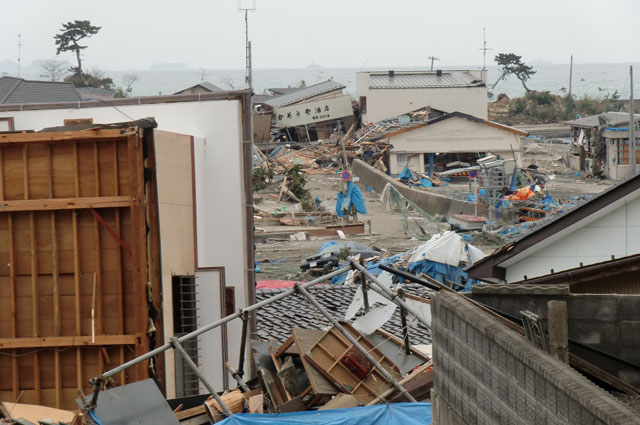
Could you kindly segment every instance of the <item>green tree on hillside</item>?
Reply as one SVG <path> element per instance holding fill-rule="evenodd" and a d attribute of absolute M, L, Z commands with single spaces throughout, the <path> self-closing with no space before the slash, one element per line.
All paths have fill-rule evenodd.
<path fill-rule="evenodd" d="M 78 44 L 81 40 L 97 34 L 101 27 L 91 25 L 90 21 L 86 20 L 76 20 L 72 22 L 63 23 L 59 33 L 54 36 L 55 43 L 57 47 L 57 54 L 70 51 L 75 53 L 77 61 L 77 67 L 73 67 L 69 70 L 77 76 L 82 75 L 82 68 L 81 51 L 88 47 Z"/>
<path fill-rule="evenodd" d="M 509 75 L 513 75 L 520 80 L 520 81 L 528 94 L 532 91 L 526 86 L 526 82 L 532 75 L 536 73 L 531 66 L 524 64 L 521 59 L 521 56 L 511 53 L 501 53 L 496 55 L 494 59 L 501 68 L 501 75 L 492 87 L 493 88 L 504 78 Z"/>

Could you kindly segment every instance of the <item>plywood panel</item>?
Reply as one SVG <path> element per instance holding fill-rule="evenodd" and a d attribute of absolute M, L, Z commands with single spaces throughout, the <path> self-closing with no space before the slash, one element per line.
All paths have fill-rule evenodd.
<path fill-rule="evenodd" d="M 46 136 L 36 132 L 37 142 L 27 142 L 24 135 L 15 136 L 22 142 L 11 141 L 5 137 L 0 142 L 0 199 L 22 202 L 23 208 L 14 212 L 0 211 L 0 337 L 14 344 L 0 350 L 0 399 L 11 400 L 22 394 L 20 402 L 73 409 L 77 389 L 90 391 L 89 379 L 149 349 L 146 333 L 147 318 L 146 287 L 146 256 L 148 245 L 145 233 L 146 204 L 155 210 L 157 205 L 146 203 L 143 176 L 142 146 L 134 134 L 133 141 L 126 134 L 119 138 L 91 140 L 91 134 L 86 135 L 88 140 L 62 141 L 64 134 L 56 133 Z M 90 198 L 100 202 L 110 196 L 120 196 L 122 205 L 98 208 L 105 225 L 95 217 L 85 199 Z M 144 364 L 116 377 L 116 383 L 147 378 Z M 91 345 L 91 324 L 95 326 L 97 342 L 104 335 L 115 337 L 118 345 Z M 92 324 L 91 307 L 95 296 L 97 316 Z M 134 256 L 125 253 L 117 239 L 122 239 Z M 62 345 L 50 345 L 51 338 L 62 338 Z M 74 201 L 74 209 L 64 208 L 68 199 Z M 87 345 L 73 347 L 78 340 L 89 341 Z M 135 227 L 131 219 L 133 213 L 136 217 Z"/>

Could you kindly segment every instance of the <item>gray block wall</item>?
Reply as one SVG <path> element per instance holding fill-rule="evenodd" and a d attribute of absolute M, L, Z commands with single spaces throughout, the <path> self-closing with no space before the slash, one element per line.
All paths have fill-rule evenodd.
<path fill-rule="evenodd" d="M 552 300 L 567 301 L 568 317 L 568 329 L 570 338 L 621 358 L 634 364 L 640 365 L 640 295 L 570 294 L 568 285 L 475 285 L 472 290 L 473 299 L 518 317 L 521 310 L 529 310 L 541 317 L 547 327 L 547 301 Z M 626 366 L 615 361 L 581 348 L 571 347 L 571 352 L 597 365 L 606 371 L 635 386 L 640 387 L 640 371 L 636 368 Z"/>
<path fill-rule="evenodd" d="M 434 365 L 434 388 L 440 403 L 444 403 L 454 414 L 438 416 L 440 412 L 447 410 L 442 405 L 433 411 L 434 417 L 433 424 L 440 425 L 463 422 L 467 424 L 534 424 L 538 425 L 563 424 L 640 424 L 640 418 L 635 412 L 595 385 L 570 367 L 533 346 L 520 335 L 458 295 L 441 291 L 432 298 L 432 322 Z"/>
<path fill-rule="evenodd" d="M 452 214 L 474 214 L 474 203 L 455 199 L 436 193 L 437 188 L 432 191 L 427 191 L 411 188 L 399 182 L 392 177 L 385 174 L 361 160 L 355 159 L 352 164 L 352 170 L 354 175 L 360 177 L 362 186 L 371 186 L 378 192 L 382 192 L 388 183 L 392 184 L 401 194 L 426 212 L 432 215 L 440 214 L 445 218 L 449 218 Z M 486 216 L 488 213 L 486 208 L 478 205 L 477 215 Z"/>

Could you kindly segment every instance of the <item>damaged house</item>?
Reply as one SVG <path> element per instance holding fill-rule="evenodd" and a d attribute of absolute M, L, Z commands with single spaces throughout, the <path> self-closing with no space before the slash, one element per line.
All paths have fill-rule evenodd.
<path fill-rule="evenodd" d="M 355 120 L 351 97 L 343 93 L 344 85 L 332 80 L 328 80 L 307 87 L 284 89 L 271 89 L 273 96 L 254 96 L 254 111 L 259 114 L 265 114 L 270 113 L 272 117 L 271 126 L 280 130 L 289 141 L 315 141 L 329 138 L 339 123 L 343 129 L 349 128 Z M 260 138 L 255 141 L 261 141 L 264 139 Z"/>
<path fill-rule="evenodd" d="M 589 172 L 594 175 L 602 175 L 607 178 L 617 180 L 630 176 L 630 161 L 629 126 L 630 118 L 629 113 L 617 112 L 608 112 L 600 114 L 581 118 L 567 122 L 571 129 L 572 143 L 572 152 L 570 158 L 570 165 L 572 169 Z M 636 127 L 635 140 L 636 163 L 640 162 L 640 145 L 638 140 L 640 136 L 638 126 L 640 115 L 635 115 L 635 123 Z"/>
<path fill-rule="evenodd" d="M 416 172 L 433 174 L 435 163 L 446 163 L 459 160 L 474 161 L 486 153 L 493 153 L 504 159 L 514 159 L 521 150 L 520 138 L 529 134 L 514 128 L 457 111 L 449 113 L 428 107 L 372 125 L 368 140 L 385 141 L 390 147 L 388 159 L 390 175 L 399 175 L 405 167 Z"/>
<path fill-rule="evenodd" d="M 0 211 L 0 225 L 6 236 L 0 253 L 6 260 L 0 276 L 16 285 L 16 291 L 0 291 L 0 351 L 8 356 L 0 356 L 0 394 L 4 400 L 14 400 L 24 390 L 22 401 L 72 409 L 77 391 L 90 392 L 89 378 L 153 347 L 254 302 L 255 298 L 251 172 L 250 132 L 250 95 L 248 91 L 229 92 L 132 98 L 89 102 L 0 105 L 0 119 L 11 123 L 19 133 L 5 133 L 0 140 L 0 175 L 4 209 Z M 201 372 L 220 389 L 228 386 L 224 362 L 239 355 L 241 321 L 220 328 L 184 347 L 194 359 L 207 358 Z M 167 398 L 196 394 L 202 390 L 182 359 L 171 351 L 154 359 L 158 378 Z M 148 377 L 148 361 L 114 377 L 115 383 L 130 382 Z M 129 217 L 143 205 L 145 209 L 136 216 L 146 218 L 149 231 L 144 239 L 144 222 Z M 50 283 L 57 274 L 59 305 Z M 124 293 L 119 293 L 118 270 L 122 270 Z M 152 296 L 155 312 L 147 309 L 147 293 Z M 153 125 L 141 127 L 145 117 L 152 117 Z M 156 333 L 152 343 L 146 343 L 148 332 Z M 256 328 L 252 317 L 248 318 L 251 330 Z M 132 148 L 140 155 L 134 162 Z M 137 240 L 132 231 L 143 232 Z M 126 120 L 131 124 L 109 125 Z M 135 272 L 136 280 L 126 277 Z"/>
<path fill-rule="evenodd" d="M 356 94 L 361 110 L 363 123 L 373 123 L 388 119 L 428 106 L 446 111 L 457 111 L 483 119 L 487 119 L 487 102 L 486 71 L 476 70 L 439 70 L 435 71 L 373 71 L 356 73 Z"/>

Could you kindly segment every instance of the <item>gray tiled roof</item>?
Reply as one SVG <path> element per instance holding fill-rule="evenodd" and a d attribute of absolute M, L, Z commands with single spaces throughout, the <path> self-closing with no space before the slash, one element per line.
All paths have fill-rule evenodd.
<path fill-rule="evenodd" d="M 330 322 L 299 294 L 294 294 L 257 310 L 257 335 L 264 340 L 276 340 L 284 343 L 289 337 L 291 328 L 322 329 L 330 326 Z M 342 320 L 347 309 L 353 298 L 358 285 L 323 285 L 307 289 L 324 308 L 328 310 L 337 320 Z M 412 325 L 409 335 L 412 344 L 431 344 L 430 330 L 416 322 Z M 392 317 L 382 328 L 402 339 L 402 326 L 398 308 Z M 261 289 L 256 292 L 256 301 L 259 302 L 285 291 L 287 289 Z M 408 293 L 421 296 L 428 296 L 429 291 L 417 284 L 403 284 L 402 288 Z"/>
<path fill-rule="evenodd" d="M 442 75 L 438 76 L 436 71 L 401 72 L 395 72 L 393 77 L 390 77 L 388 72 L 375 72 L 370 73 L 370 83 L 369 87 L 372 89 L 408 89 L 433 88 L 481 87 L 485 85 L 485 82 L 466 71 L 442 71 Z"/>
<path fill-rule="evenodd" d="M 0 103 L 7 104 L 35 103 L 60 102 L 74 102 L 83 100 L 71 83 L 46 81 L 26 80 L 20 78 L 8 77 L 2 77 L 0 80 Z"/>
<path fill-rule="evenodd" d="M 603 120 L 603 124 L 614 127 L 623 124 L 628 124 L 629 120 L 629 113 L 621 112 L 606 112 L 601 114 L 584 117 L 566 122 L 568 125 L 575 127 L 599 127 L 601 117 Z M 635 119 L 636 121 L 640 120 L 640 115 L 635 113 Z"/>
<path fill-rule="evenodd" d="M 272 99 L 265 102 L 275 108 L 287 106 L 322 94 L 344 89 L 344 85 L 332 80 L 328 80 L 323 82 L 306 87 L 298 89 L 292 92 L 278 96 L 273 97 Z"/>

